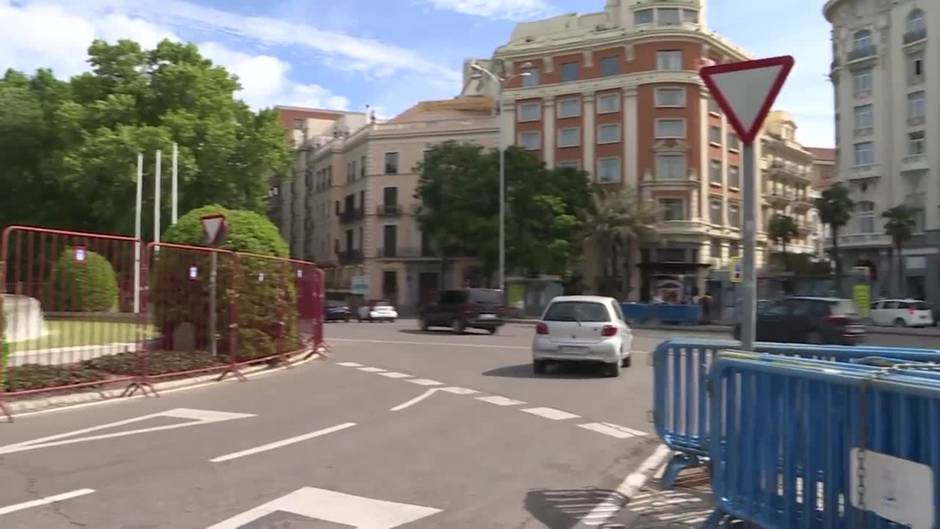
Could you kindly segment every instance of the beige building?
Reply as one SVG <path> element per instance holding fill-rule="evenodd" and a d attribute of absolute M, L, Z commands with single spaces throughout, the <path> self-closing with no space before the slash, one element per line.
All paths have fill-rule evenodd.
<path fill-rule="evenodd" d="M 415 194 L 419 176 L 414 170 L 430 146 L 448 141 L 467 142 L 495 148 L 497 137 L 492 100 L 484 97 L 465 97 L 453 100 L 422 102 L 387 122 L 378 122 L 363 115 L 347 115 L 335 121 L 325 134 L 306 141 L 300 148 L 294 170 L 295 178 L 289 192 L 280 194 L 282 207 L 294 213 L 284 217 L 280 228 L 290 242 L 293 255 L 317 262 L 327 270 L 327 288 L 337 294 L 357 292 L 367 299 L 389 299 L 407 314 L 441 287 L 442 263 L 421 232 L 415 216 L 418 206 Z M 474 264 L 472 259 L 460 258 L 448 261 L 443 284 L 450 289 L 474 280 Z"/>

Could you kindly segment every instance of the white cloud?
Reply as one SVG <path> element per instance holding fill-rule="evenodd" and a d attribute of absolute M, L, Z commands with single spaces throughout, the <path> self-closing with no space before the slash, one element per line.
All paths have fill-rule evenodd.
<path fill-rule="evenodd" d="M 549 15 L 555 10 L 543 0 L 424 0 L 435 8 L 441 10 L 453 11 L 458 13 L 498 19 L 523 20 Z"/>
<path fill-rule="evenodd" d="M 145 20 L 117 13 L 102 13 L 100 17 L 66 11 L 63 6 L 50 4 L 30 4 L 18 7 L 5 0 L 0 0 L 0 19 L 7 25 L 0 35 L 0 71 L 13 68 L 29 72 L 42 67 L 52 69 L 57 76 L 64 78 L 89 70 L 87 50 L 94 37 L 112 41 L 130 37 L 148 50 L 164 39 L 179 40 L 169 29 Z M 350 101 L 319 85 L 298 83 L 289 79 L 290 65 L 278 58 L 270 55 L 255 55 L 233 50 L 213 41 L 197 45 L 203 54 L 239 77 L 242 89 L 237 95 L 254 108 L 268 107 L 279 104 L 337 109 L 349 109 Z"/>

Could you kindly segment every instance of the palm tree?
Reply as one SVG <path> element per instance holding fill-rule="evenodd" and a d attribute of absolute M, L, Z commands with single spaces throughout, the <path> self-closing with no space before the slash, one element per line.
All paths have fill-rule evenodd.
<path fill-rule="evenodd" d="M 838 294 L 842 294 L 842 271 L 841 258 L 838 243 L 838 231 L 847 224 L 851 218 L 851 214 L 856 204 L 849 198 L 850 190 L 841 183 L 837 183 L 822 192 L 820 197 L 815 200 L 815 204 L 822 222 L 830 226 L 833 247 L 832 254 L 835 265 L 836 290 Z"/>
<path fill-rule="evenodd" d="M 888 219 L 884 226 L 885 233 L 891 237 L 897 260 L 897 285 L 895 295 L 901 296 L 904 282 L 902 248 L 904 243 L 912 237 L 913 231 L 917 224 L 914 214 L 914 210 L 904 205 L 900 205 L 884 211 L 881 217 Z"/>
<path fill-rule="evenodd" d="M 598 190 L 593 193 L 588 210 L 583 213 L 585 230 L 587 237 L 596 249 L 603 265 L 604 288 L 610 288 L 609 284 L 617 278 L 621 252 L 625 255 L 626 280 L 625 295 L 628 296 L 632 290 L 631 273 L 635 266 L 634 259 L 634 248 L 641 242 L 657 238 L 658 234 L 654 226 L 657 220 L 657 211 L 651 203 L 642 201 L 636 192 L 630 186 L 617 190 Z"/>
<path fill-rule="evenodd" d="M 789 261 L 787 247 L 793 237 L 798 236 L 798 227 L 794 219 L 788 215 L 775 214 L 772 218 L 768 227 L 768 235 L 774 242 L 782 247 L 782 251 L 785 271 L 789 271 Z"/>

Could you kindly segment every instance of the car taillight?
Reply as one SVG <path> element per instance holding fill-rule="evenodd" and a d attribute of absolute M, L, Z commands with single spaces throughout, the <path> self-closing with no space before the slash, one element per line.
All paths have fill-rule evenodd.
<path fill-rule="evenodd" d="M 472 312 L 472 305 L 470 304 L 464 304 L 463 307 L 463 312 L 466 314 L 468 314 Z"/>
<path fill-rule="evenodd" d="M 602 336 L 607 337 L 612 337 L 617 335 L 619 331 L 617 327 L 610 325 L 605 325 L 602 330 Z"/>
<path fill-rule="evenodd" d="M 498 307 L 497 308 L 497 314 L 501 316 L 505 314 L 505 307 L 501 306 L 500 306 Z"/>
<path fill-rule="evenodd" d="M 908 308 L 908 312 L 910 315 L 914 315 L 916 311 L 912 308 L 910 308 L 909 310 Z"/>
<path fill-rule="evenodd" d="M 536 327 L 536 334 L 541 335 L 547 335 L 549 334 L 549 330 L 548 326 L 544 323 L 538 323 Z"/>
<path fill-rule="evenodd" d="M 849 318 L 845 316 L 838 315 L 827 316 L 826 321 L 835 325 L 843 326 L 849 324 Z"/>

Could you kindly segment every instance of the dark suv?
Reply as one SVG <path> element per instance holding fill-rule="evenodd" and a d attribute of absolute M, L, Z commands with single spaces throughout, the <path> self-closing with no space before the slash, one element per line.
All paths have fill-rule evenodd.
<path fill-rule="evenodd" d="M 757 313 L 756 330 L 756 341 L 768 342 L 855 345 L 863 340 L 866 331 L 853 301 L 847 299 L 806 297 L 790 297 L 767 304 Z M 741 329 L 739 324 L 734 327 L 735 338 L 740 339 Z"/>
<path fill-rule="evenodd" d="M 503 292 L 499 290 L 470 288 L 459 290 L 448 290 L 441 292 L 436 302 L 422 309 L 419 314 L 419 325 L 422 330 L 427 330 L 431 327 L 448 327 L 457 333 L 462 333 L 469 328 L 485 330 L 494 335 L 503 324 L 504 307 L 503 302 Z"/>

